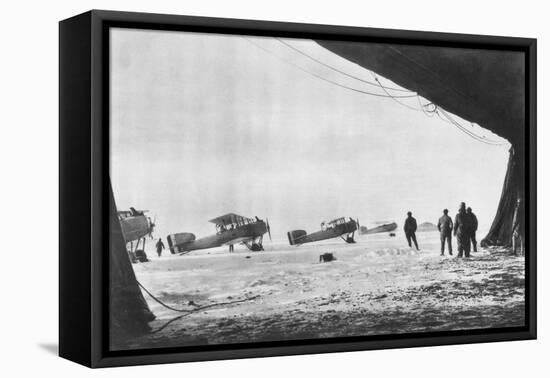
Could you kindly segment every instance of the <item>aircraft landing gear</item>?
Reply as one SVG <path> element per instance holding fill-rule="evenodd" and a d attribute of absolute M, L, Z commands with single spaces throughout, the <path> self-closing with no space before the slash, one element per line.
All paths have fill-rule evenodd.
<path fill-rule="evenodd" d="M 354 233 L 350 234 L 352 235 L 348 234 L 345 239 L 343 237 L 342 239 L 347 243 L 352 244 L 357 242 L 354 239 Z"/>
<path fill-rule="evenodd" d="M 140 249 L 135 251 L 135 256 L 137 260 L 138 261 L 142 263 L 150 261 L 147 256 L 144 250 Z"/>
<path fill-rule="evenodd" d="M 346 243 L 351 243 L 349 244 L 356 243 L 353 237 L 348 236 L 346 239 Z"/>
<path fill-rule="evenodd" d="M 261 236 L 253 240 L 244 242 L 248 249 L 255 252 L 262 251 L 264 251 L 263 244 L 262 245 L 263 237 L 264 236 Z"/>
<path fill-rule="evenodd" d="M 129 255 L 131 262 L 134 263 L 140 262 L 142 263 L 150 261 L 147 256 L 145 252 L 145 244 L 146 240 L 144 236 L 143 238 L 138 239 L 134 249 L 134 244 L 132 240 L 130 243 L 130 249 L 128 250 L 127 251 Z M 142 246 L 140 250 L 140 242 L 142 242 Z"/>
<path fill-rule="evenodd" d="M 252 243 L 249 249 L 252 251 L 262 251 L 264 250 L 262 244 L 256 243 Z"/>

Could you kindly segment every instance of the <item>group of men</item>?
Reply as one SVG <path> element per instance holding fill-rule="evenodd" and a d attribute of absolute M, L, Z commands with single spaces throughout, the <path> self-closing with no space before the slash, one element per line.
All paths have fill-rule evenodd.
<path fill-rule="evenodd" d="M 456 236 L 458 247 L 458 257 L 470 257 L 471 246 L 474 252 L 477 252 L 477 246 L 476 233 L 478 226 L 478 221 L 476 216 L 470 207 L 466 208 L 466 204 L 462 202 L 456 215 L 454 223 L 449 215 L 447 209 L 443 209 L 443 215 L 439 220 L 437 226 L 440 233 L 441 247 L 441 255 L 444 256 L 445 244 L 447 244 L 450 256 L 452 253 L 452 235 Z M 417 222 L 409 210 L 404 225 L 404 231 L 409 247 L 411 247 L 413 242 L 417 250 L 419 250 L 418 243 L 416 238 Z"/>
<path fill-rule="evenodd" d="M 470 257 L 471 246 L 473 248 L 473 252 L 477 252 L 477 246 L 476 233 L 478 226 L 478 221 L 476 216 L 470 207 L 466 208 L 466 204 L 462 201 L 455 219 L 454 224 L 448 215 L 448 211 L 446 208 L 443 212 L 443 216 L 438 220 L 438 229 L 440 233 L 441 245 L 441 255 L 444 255 L 445 243 L 447 241 L 449 253 L 452 256 L 452 239 L 451 234 L 452 232 L 457 239 L 458 249 L 458 257 Z"/>

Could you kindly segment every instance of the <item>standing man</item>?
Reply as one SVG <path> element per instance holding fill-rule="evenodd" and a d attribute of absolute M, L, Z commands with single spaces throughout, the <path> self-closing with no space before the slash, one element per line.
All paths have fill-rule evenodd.
<path fill-rule="evenodd" d="M 440 233 L 441 247 L 441 256 L 444 256 L 445 241 L 447 241 L 449 253 L 449 255 L 452 255 L 452 236 L 453 224 L 452 220 L 448 215 L 448 209 L 443 209 L 443 216 L 439 218 L 437 226 Z"/>
<path fill-rule="evenodd" d="M 156 244 L 156 248 L 159 259 L 160 258 L 162 253 L 162 250 L 166 248 L 165 247 L 162 241 L 162 237 L 161 239 L 160 237 Z"/>
<path fill-rule="evenodd" d="M 476 233 L 478 226 L 478 221 L 476 216 L 472 211 L 471 207 L 468 207 L 466 212 L 467 214 L 469 223 L 471 227 L 470 234 L 470 241 L 473 247 L 473 252 L 477 252 L 477 248 Z"/>
<path fill-rule="evenodd" d="M 417 251 L 418 250 L 419 250 L 418 244 L 416 238 L 415 233 L 417 229 L 417 224 L 416 219 L 412 216 L 412 212 L 409 211 L 407 214 L 407 217 L 404 224 L 404 228 L 405 236 L 406 236 L 409 247 L 412 247 L 411 240 L 413 241 Z"/>
<path fill-rule="evenodd" d="M 454 234 L 457 238 L 458 252 L 458 256 L 456 257 L 462 258 L 464 254 L 466 257 L 470 257 L 470 228 L 469 221 L 468 217 L 466 213 L 466 207 L 464 202 L 462 202 L 459 209 L 458 213 L 455 218 L 454 227 Z"/>

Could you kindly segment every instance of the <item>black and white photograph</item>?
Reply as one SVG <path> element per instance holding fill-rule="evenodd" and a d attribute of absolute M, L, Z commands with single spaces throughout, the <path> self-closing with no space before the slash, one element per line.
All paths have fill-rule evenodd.
<path fill-rule="evenodd" d="M 370 1 L 254 0 L 92 0 L 44 2 L 29 0 L 2 4 L 1 40 L 2 130 L 0 145 L 2 176 L 0 228 L 4 237 L 0 282 L 3 323 L 1 377 L 99 377 L 270 378 L 362 376 L 410 378 L 541 377 L 548 370 L 550 293 L 548 246 L 550 167 L 549 103 L 550 29 L 543 1 L 502 2 L 418 0 Z"/>
<path fill-rule="evenodd" d="M 111 351 L 249 343 L 517 328 L 526 326 L 526 258 L 530 252 L 526 238 L 526 58 L 524 52 L 503 49 L 297 38 L 114 27 L 109 29 L 109 171 L 112 193 L 110 228 L 109 347 Z"/>

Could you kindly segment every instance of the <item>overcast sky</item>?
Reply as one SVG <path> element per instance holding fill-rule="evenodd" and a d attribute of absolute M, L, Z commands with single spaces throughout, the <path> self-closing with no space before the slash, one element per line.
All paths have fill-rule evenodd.
<path fill-rule="evenodd" d="M 343 216 L 358 218 L 364 224 L 382 220 L 395 220 L 401 225 L 407 211 L 411 209 L 419 222 L 429 221 L 435 223 L 446 206 L 454 215 L 460 201 L 466 201 L 478 216 L 482 228 L 488 228 L 496 211 L 506 169 L 509 144 L 489 146 L 471 138 L 436 116 L 428 117 L 424 112 L 411 110 L 390 98 L 370 96 L 340 87 L 300 70 L 298 66 L 315 75 L 356 89 L 386 95 L 381 89 L 344 76 L 311 60 L 272 38 L 243 37 L 175 32 L 114 29 L 111 34 L 111 177 L 116 202 L 120 211 L 131 206 L 149 210 L 157 217 L 158 237 L 175 232 L 194 232 L 198 237 L 213 233 L 214 229 L 208 220 L 228 212 L 269 219 L 274 237 L 281 238 L 291 229 L 317 230 L 321 221 Z M 366 80 L 374 81 L 370 72 L 335 55 L 309 40 L 284 40 L 289 44 L 325 63 Z M 456 118 L 470 129 L 493 140 L 506 142 L 484 129 Z M 419 99 L 411 98 L 400 100 L 419 110 Z M 396 87 L 391 81 L 380 78 L 384 85 Z"/>

